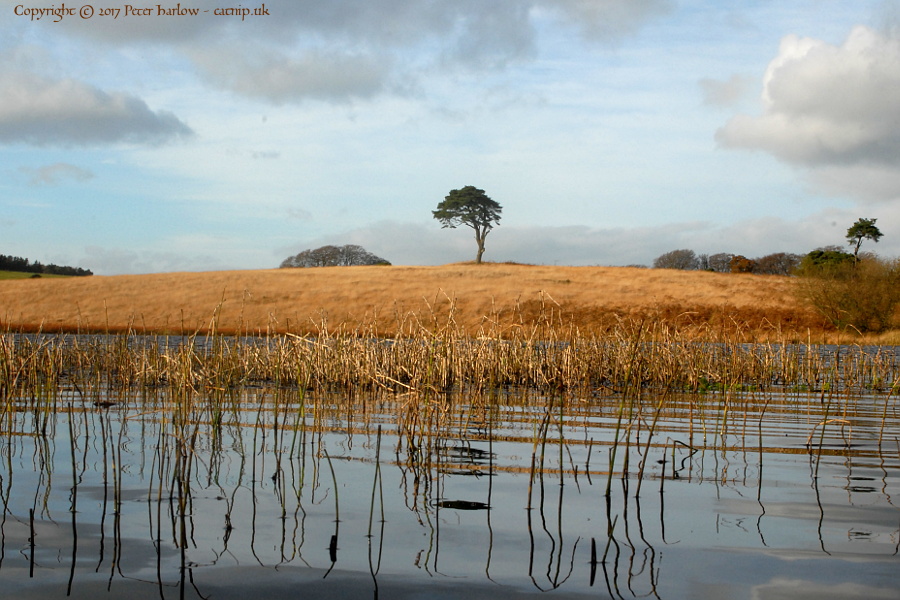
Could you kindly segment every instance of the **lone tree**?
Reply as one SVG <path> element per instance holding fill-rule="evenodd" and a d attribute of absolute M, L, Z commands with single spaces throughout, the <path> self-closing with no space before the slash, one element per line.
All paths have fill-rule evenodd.
<path fill-rule="evenodd" d="M 850 246 L 854 246 L 854 258 L 858 261 L 858 253 L 863 240 L 868 239 L 877 242 L 883 235 L 875 225 L 877 219 L 871 219 L 859 218 L 847 231 L 846 237 Z"/>
<path fill-rule="evenodd" d="M 442 228 L 455 228 L 460 225 L 471 227 L 475 233 L 475 237 L 478 248 L 475 263 L 480 264 L 485 250 L 484 243 L 487 235 L 499 221 L 502 206 L 486 195 L 484 191 L 473 186 L 466 186 L 461 189 L 455 189 L 451 191 L 433 212 L 433 216 L 442 223 Z"/>

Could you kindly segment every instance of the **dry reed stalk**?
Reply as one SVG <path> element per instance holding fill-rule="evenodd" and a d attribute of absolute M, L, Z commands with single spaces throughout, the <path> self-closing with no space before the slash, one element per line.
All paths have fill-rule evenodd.
<path fill-rule="evenodd" d="M 839 354 L 827 355 L 814 345 L 778 345 L 746 346 L 729 338 L 707 345 L 686 340 L 681 333 L 654 324 L 645 328 L 625 322 L 605 336 L 582 335 L 579 331 L 546 323 L 539 332 L 519 328 L 506 332 L 506 339 L 473 339 L 454 327 L 452 320 L 390 340 L 364 337 L 356 333 L 338 336 L 324 332 L 320 337 L 276 336 L 262 338 L 192 337 L 174 345 L 169 339 L 122 335 L 95 340 L 40 338 L 31 339 L 7 334 L 0 337 L 0 393 L 5 399 L 22 392 L 70 381 L 86 395 L 96 396 L 114 389 L 161 385 L 196 391 L 203 389 L 235 389 L 257 382 L 278 387 L 302 385 L 314 389 L 388 389 L 400 392 L 437 393 L 453 388 L 480 391 L 511 386 L 593 393 L 597 390 L 614 390 L 627 395 L 645 389 L 694 392 L 763 389 L 781 387 L 828 392 L 839 388 L 892 389 L 897 386 L 898 368 L 895 355 L 880 351 L 874 353 L 860 347 L 844 347 Z"/>

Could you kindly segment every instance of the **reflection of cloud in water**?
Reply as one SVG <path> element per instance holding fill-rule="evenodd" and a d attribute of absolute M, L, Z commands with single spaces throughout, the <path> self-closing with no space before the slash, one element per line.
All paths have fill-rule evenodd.
<path fill-rule="evenodd" d="M 306 569 L 282 566 L 277 569 L 241 566 L 224 569 L 191 569 L 192 584 L 188 584 L 187 598 L 198 598 L 195 588 L 204 597 L 219 600 L 243 600 L 250 598 L 286 599 L 291 598 L 372 598 L 374 589 L 372 577 L 367 573 L 334 570 L 324 579 L 324 569 Z M 399 600 L 428 598 L 453 598 L 464 597 L 470 600 L 493 600 L 510 595 L 522 600 L 547 598 L 545 593 L 491 584 L 475 584 L 458 580 L 425 582 L 400 576 L 378 576 L 378 597 Z M 95 600 L 99 598 L 128 598 L 132 600 L 159 600 L 162 590 L 155 585 L 135 580 L 117 580 L 111 590 L 107 589 L 107 580 L 98 577 L 95 581 L 82 582 L 74 588 L 69 598 L 73 600 Z M 14 597 L 21 600 L 38 600 L 63 596 L 65 590 L 58 581 L 55 585 L 39 585 L 15 589 Z M 178 596 L 178 586 L 168 582 L 163 589 L 166 598 Z"/>
<path fill-rule="evenodd" d="M 756 600 L 845 600 L 849 599 L 896 600 L 898 593 L 896 589 L 879 588 L 855 583 L 844 583 L 827 585 L 806 580 L 776 578 L 770 582 L 753 588 L 751 599 Z"/>
<path fill-rule="evenodd" d="M 896 507 L 890 506 L 868 505 L 865 511 L 859 511 L 859 505 L 844 506 L 831 502 L 823 504 L 830 525 L 845 524 L 849 527 L 865 525 L 875 528 L 883 528 L 891 532 L 896 531 L 898 524 Z M 786 519 L 778 522 L 781 528 L 792 524 L 797 527 L 799 521 L 819 521 L 820 513 L 817 504 L 802 502 L 808 499 L 801 495 L 796 496 L 782 495 L 778 501 L 767 500 L 765 496 L 761 500 L 765 508 L 764 523 L 776 519 Z M 724 498 L 717 502 L 717 510 L 722 514 L 751 515 L 759 511 L 759 503 L 756 499 Z M 814 500 L 814 493 L 809 492 L 810 500 Z"/>

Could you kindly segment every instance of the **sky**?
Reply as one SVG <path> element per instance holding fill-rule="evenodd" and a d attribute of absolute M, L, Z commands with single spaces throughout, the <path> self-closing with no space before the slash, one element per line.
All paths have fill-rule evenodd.
<path fill-rule="evenodd" d="M 484 260 L 553 265 L 651 265 L 654 258 L 675 248 L 758 257 L 778 251 L 802 254 L 826 245 L 846 245 L 846 230 L 859 218 L 875 218 L 884 238 L 862 248 L 900 257 L 900 0 L 273 0 L 265 2 L 224 0 L 126 4 L 110 0 L 63 2 L 0 0 L 0 253 L 90 269 L 97 274 L 275 268 L 288 256 L 327 244 L 356 244 L 396 265 L 434 265 L 473 260 L 477 249 L 471 228 L 442 229 L 431 213 L 451 190 L 473 184 L 503 206 L 501 222 L 487 237 Z M 159 14 L 174 9 L 199 9 L 196 15 Z"/>

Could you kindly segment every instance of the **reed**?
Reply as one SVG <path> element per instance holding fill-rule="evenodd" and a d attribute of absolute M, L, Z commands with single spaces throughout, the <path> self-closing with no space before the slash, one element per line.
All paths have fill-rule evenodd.
<path fill-rule="evenodd" d="M 169 387 L 196 393 L 202 390 L 234 390 L 249 386 L 290 387 L 305 390 L 382 390 L 428 397 L 453 389 L 476 392 L 513 387 L 596 396 L 617 395 L 629 398 L 642 392 L 735 392 L 789 389 L 827 393 L 843 389 L 894 390 L 898 384 L 898 366 L 894 353 L 850 345 L 827 351 L 815 344 L 772 343 L 749 346 L 730 336 L 698 341 L 662 324 L 621 323 L 603 335 L 583 334 L 576 328 L 546 321 L 536 328 L 511 328 L 490 337 L 470 337 L 455 326 L 451 313 L 447 321 L 421 324 L 392 339 L 373 337 L 367 330 L 307 337 L 292 335 L 237 338 L 223 335 L 178 337 L 121 335 L 86 338 L 0 334 L 0 398 L 9 412 L 12 399 L 27 396 L 35 403 L 42 397 L 41 390 L 69 386 L 93 402 L 113 390 Z"/>

